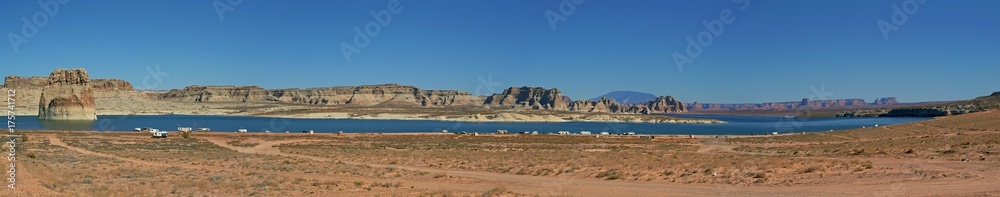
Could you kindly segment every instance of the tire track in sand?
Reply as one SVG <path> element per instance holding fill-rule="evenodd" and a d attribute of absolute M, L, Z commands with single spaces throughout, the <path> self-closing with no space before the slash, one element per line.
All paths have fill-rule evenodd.
<path fill-rule="evenodd" d="M 223 167 L 214 166 L 194 165 L 183 163 L 167 163 L 153 162 L 132 158 L 123 157 L 111 154 L 96 152 L 69 145 L 54 135 L 43 135 L 48 139 L 50 144 L 61 147 L 86 155 L 94 156 L 130 162 L 134 164 L 159 167 L 177 167 L 187 169 L 234 172 L 239 173 L 253 172 L 261 174 L 277 174 L 297 178 L 314 179 L 324 181 L 338 181 L 351 182 L 355 181 L 368 182 L 382 182 L 389 181 L 389 179 L 384 179 L 357 177 L 336 176 L 298 173 L 245 169 L 234 169 Z M 422 188 L 441 189 L 445 189 L 461 191 L 468 191 L 479 192 L 487 190 L 493 187 L 485 187 L 481 184 L 459 183 L 435 184 L 425 184 L 418 182 L 408 181 L 399 181 L 404 184 Z M 275 144 L 281 142 L 275 142 L 267 144 Z M 235 147 L 226 145 L 229 147 Z"/>

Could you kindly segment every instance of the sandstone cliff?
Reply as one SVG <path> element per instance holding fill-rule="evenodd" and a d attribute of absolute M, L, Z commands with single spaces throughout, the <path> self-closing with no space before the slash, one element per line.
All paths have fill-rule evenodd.
<path fill-rule="evenodd" d="M 5 88 L 21 90 L 39 90 L 50 84 L 50 78 L 42 76 L 25 77 L 17 76 L 5 76 L 3 87 Z M 129 82 L 118 79 L 89 79 L 89 84 L 95 91 L 131 91 L 135 89 L 133 87 Z"/>
<path fill-rule="evenodd" d="M 652 101 L 646 103 L 645 107 L 649 108 L 650 113 L 681 113 L 687 111 L 685 104 L 677 100 L 671 96 L 661 96 L 656 98 Z"/>
<path fill-rule="evenodd" d="M 96 91 L 133 91 L 135 90 L 132 85 L 128 82 L 123 80 L 117 79 L 91 79 L 90 82 L 91 87 Z"/>
<path fill-rule="evenodd" d="M 628 106 L 617 102 L 613 99 L 605 97 L 602 97 L 596 101 L 588 100 L 580 100 L 572 102 L 569 107 L 569 111 L 594 112 L 617 113 L 642 113 L 642 110 L 638 109 L 629 109 L 635 106 Z"/>
<path fill-rule="evenodd" d="M 131 109 L 144 106 L 137 103 L 146 103 L 150 102 L 149 97 L 141 92 L 135 91 L 131 84 L 127 81 L 116 79 L 90 79 L 89 83 L 97 106 L 98 112 L 102 110 L 121 111 L 128 111 Z M 15 109 L 19 115 L 36 115 L 39 111 L 39 105 L 43 90 L 49 83 L 49 76 L 43 76 L 25 77 L 17 76 L 5 76 L 3 87 L 4 93 L 9 89 L 16 90 L 17 94 L 14 96 L 16 101 Z"/>
<path fill-rule="evenodd" d="M 188 86 L 181 90 L 175 89 L 161 95 L 160 98 L 169 100 L 185 102 L 258 102 L 267 101 L 268 97 L 263 88 L 256 86 Z"/>
<path fill-rule="evenodd" d="M 871 104 L 873 105 L 880 106 L 895 105 L 899 104 L 895 97 L 890 97 L 886 98 L 880 98 Z"/>
<path fill-rule="evenodd" d="M 876 99 L 874 103 L 867 103 L 862 99 L 845 99 L 823 100 L 816 100 L 804 99 L 798 102 L 778 102 L 747 104 L 720 104 L 692 103 L 686 107 L 688 111 L 724 111 L 747 110 L 778 111 L 793 110 L 804 107 L 812 109 L 841 109 L 858 108 L 881 107 L 894 106 L 899 104 L 894 97 Z"/>
<path fill-rule="evenodd" d="M 684 104 L 671 96 L 659 96 L 650 101 L 634 105 L 627 105 L 616 102 L 614 99 L 604 97 L 597 101 L 583 100 L 571 102 L 570 111 L 597 112 L 617 113 L 636 114 L 679 113 L 687 112 L 686 111 Z"/>
<path fill-rule="evenodd" d="M 631 91 L 613 91 L 598 97 L 593 98 L 588 100 L 597 101 L 603 98 L 610 98 L 623 104 L 629 105 L 633 105 L 642 104 L 654 100 L 657 96 L 653 94 L 641 92 Z"/>
<path fill-rule="evenodd" d="M 7 76 L 4 81 L 4 86 L 5 88 L 21 90 L 37 89 L 41 89 L 49 83 L 49 78 L 40 76 L 32 77 Z"/>
<path fill-rule="evenodd" d="M 931 117 L 940 116 L 955 115 L 978 112 L 996 109 L 1000 109 L 1000 92 L 995 92 L 988 96 L 983 96 L 973 99 L 965 101 L 953 102 L 941 104 L 936 104 L 913 107 L 900 108 L 891 110 L 886 113 L 879 115 L 881 117 Z"/>
<path fill-rule="evenodd" d="M 561 110 L 568 110 L 571 101 L 568 97 L 564 97 L 560 91 L 555 88 L 551 89 L 547 89 L 539 87 L 511 87 L 500 93 L 487 97 L 483 104 L 496 108 L 507 108 L 530 109 Z"/>
<path fill-rule="evenodd" d="M 276 102 L 319 105 L 340 105 L 345 104 L 369 106 L 386 103 L 399 104 L 406 104 L 424 106 L 478 105 L 482 103 L 483 99 L 465 92 L 448 90 L 422 90 L 413 86 L 406 86 L 395 84 L 386 84 L 382 85 L 372 85 L 341 87 L 335 87 L 300 89 L 278 89 L 266 90 L 257 86 L 190 86 L 183 89 L 175 89 L 160 95 L 159 99 L 182 102 Z"/>
<path fill-rule="evenodd" d="M 83 68 L 66 70 L 59 69 L 52 72 L 48 78 L 48 82 L 43 86 L 39 100 L 38 119 L 63 120 L 96 120 L 96 105 L 93 91 L 90 85 L 89 74 Z"/>

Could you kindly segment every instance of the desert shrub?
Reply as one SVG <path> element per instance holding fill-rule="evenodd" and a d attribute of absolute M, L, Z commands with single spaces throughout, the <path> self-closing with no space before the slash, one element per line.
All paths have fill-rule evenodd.
<path fill-rule="evenodd" d="M 619 171 L 618 169 L 613 169 L 611 170 L 602 172 L 597 174 L 596 177 L 597 178 L 602 178 L 606 180 L 613 180 L 622 179 L 622 175 Z"/>
<path fill-rule="evenodd" d="M 490 197 L 501 196 L 505 196 L 505 194 L 512 193 L 507 189 L 503 187 L 497 187 L 499 188 L 494 188 L 487 191 L 482 194 L 483 197 Z"/>
<path fill-rule="evenodd" d="M 810 166 L 800 170 L 799 169 L 799 173 L 806 173 L 819 172 L 824 170 L 824 167 L 819 165 L 812 165 L 814 166 Z"/>

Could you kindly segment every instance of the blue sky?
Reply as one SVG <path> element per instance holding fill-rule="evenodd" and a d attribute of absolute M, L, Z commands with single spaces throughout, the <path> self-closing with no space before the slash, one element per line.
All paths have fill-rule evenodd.
<path fill-rule="evenodd" d="M 548 9 L 558 13 L 561 1 L 512 0 L 508 1 L 400 0 L 401 10 L 348 62 L 339 45 L 354 42 L 355 29 L 375 20 L 369 12 L 387 9 L 388 0 L 350 1 L 244 1 L 224 13 L 222 21 L 212 1 L 71 1 L 61 4 L 59 8 L 27 43 L 12 44 L 9 34 L 24 36 L 22 17 L 31 20 L 36 13 L 45 12 L 36 1 L 5 1 L 0 8 L 0 32 L 6 38 L 0 48 L 0 75 L 45 76 L 55 68 L 86 67 L 93 78 L 122 78 L 143 89 L 169 89 L 195 85 L 259 85 L 266 88 L 318 87 L 392 83 L 413 85 L 428 89 L 457 89 L 484 95 L 511 86 L 557 87 L 573 99 L 586 99 L 617 90 L 632 90 L 674 96 L 685 102 L 745 103 L 750 102 L 795 101 L 815 94 L 811 87 L 822 88 L 827 98 L 862 98 L 870 101 L 878 97 L 896 96 L 903 102 L 968 99 L 1000 90 L 1000 14 L 1000 1 L 984 0 L 958 1 L 929 0 L 919 6 L 886 40 L 876 22 L 883 19 L 892 25 L 893 5 L 902 6 L 906 1 L 831 0 L 825 1 L 751 1 L 744 11 L 733 1 L 586 0 L 553 29 L 545 14 Z M 707 29 L 702 22 L 719 19 L 722 11 L 730 10 L 734 18 L 681 73 L 672 55 L 676 52 L 684 54 L 690 38 Z M 169 76 L 149 79 L 147 69 L 157 66 Z"/>

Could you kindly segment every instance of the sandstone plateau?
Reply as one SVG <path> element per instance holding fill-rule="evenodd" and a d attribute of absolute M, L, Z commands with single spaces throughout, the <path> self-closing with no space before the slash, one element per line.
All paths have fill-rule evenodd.
<path fill-rule="evenodd" d="M 727 111 L 744 110 L 751 111 L 755 110 L 764 111 L 780 111 L 795 110 L 801 108 L 806 108 L 815 110 L 820 109 L 841 109 L 858 108 L 889 107 L 901 104 L 894 97 L 876 99 L 874 103 L 868 103 L 863 99 L 844 99 L 822 100 L 816 100 L 804 99 L 798 102 L 779 102 L 759 103 L 737 104 L 712 104 L 695 102 L 690 104 L 687 109 L 690 111 Z"/>
<path fill-rule="evenodd" d="M 371 85 L 301 89 L 266 89 L 256 86 L 189 86 L 182 89 L 171 90 L 158 96 L 160 100 L 179 102 L 212 103 L 280 103 L 337 106 L 341 105 L 354 106 L 411 106 L 434 107 L 463 106 L 485 106 L 495 110 L 536 110 L 636 114 L 681 113 L 686 111 L 684 104 L 670 96 L 659 97 L 641 104 L 631 105 L 621 104 L 610 98 L 604 98 L 598 101 L 581 100 L 573 101 L 555 88 L 549 89 L 538 87 L 510 87 L 502 92 L 488 96 L 476 96 L 466 92 L 451 90 L 423 90 L 417 87 L 394 84 L 385 84 L 381 85 Z"/>
<path fill-rule="evenodd" d="M 269 90 L 256 86 L 190 86 L 183 89 L 175 89 L 160 95 L 158 99 L 180 102 L 241 102 L 245 103 L 264 102 L 272 102 L 317 105 L 357 105 L 368 106 L 380 104 L 388 104 L 424 106 L 480 105 L 483 99 L 465 92 L 449 90 L 422 90 L 416 87 L 393 84 L 386 84 L 382 85 L 372 85 L 299 89 L 273 89 Z"/>
<path fill-rule="evenodd" d="M 682 113 L 687 111 L 684 104 L 670 96 L 661 96 L 653 99 L 653 100 L 643 103 L 632 105 L 621 104 L 612 99 L 604 97 L 596 101 L 584 100 L 574 101 L 570 106 L 570 111 L 599 112 L 615 113 L 638 114 L 648 114 L 671 113 Z"/>
<path fill-rule="evenodd" d="M 510 87 L 501 93 L 492 95 L 486 98 L 484 105 L 487 105 L 496 108 L 544 109 L 551 110 L 567 110 L 571 101 L 569 98 L 562 95 L 561 91 L 555 88 L 551 89 L 547 89 L 539 87 Z"/>
<path fill-rule="evenodd" d="M 904 107 L 889 110 L 869 111 L 860 110 L 848 111 L 843 111 L 836 115 L 839 117 L 931 117 L 957 115 L 979 112 L 987 111 L 1000 108 L 1000 92 L 995 92 L 988 96 L 982 96 L 971 100 L 945 103 L 918 105 L 920 106 Z"/>
<path fill-rule="evenodd" d="M 57 120 L 96 120 L 96 104 L 88 73 L 83 68 L 66 70 L 61 69 L 53 71 L 48 78 L 47 84 L 28 83 L 23 85 L 43 85 L 39 100 L 38 119 Z"/>

